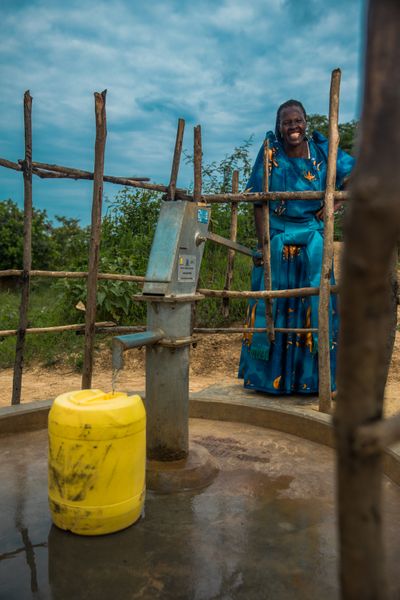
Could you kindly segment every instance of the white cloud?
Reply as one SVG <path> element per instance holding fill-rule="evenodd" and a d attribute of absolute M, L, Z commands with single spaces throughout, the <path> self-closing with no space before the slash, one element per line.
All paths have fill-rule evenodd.
<path fill-rule="evenodd" d="M 11 4 L 3 10 L 1 27 L 0 70 L 2 93 L 0 100 L 0 153 L 22 150 L 22 93 L 29 88 L 33 96 L 34 152 L 43 159 L 87 168 L 92 159 L 94 132 L 93 92 L 108 88 L 107 103 L 108 130 L 107 165 L 129 172 L 137 168 L 159 181 L 168 179 L 177 118 L 182 115 L 187 119 L 186 147 L 190 148 L 193 124 L 202 123 L 205 161 L 215 160 L 253 133 L 259 137 L 272 126 L 277 105 L 292 96 L 302 99 L 310 112 L 327 111 L 330 70 L 336 66 L 343 66 L 341 113 L 347 120 L 356 117 L 360 38 L 360 0 L 348 0 L 346 10 L 325 0 L 312 0 L 305 11 L 302 3 L 291 0 L 254 0 L 250 3 L 234 0 L 213 1 L 155 0 L 144 5 L 138 0 L 101 1 L 85 0 L 51 4 L 42 0 L 31 0 L 16 6 Z M 0 196 L 8 189 L 0 172 Z"/>

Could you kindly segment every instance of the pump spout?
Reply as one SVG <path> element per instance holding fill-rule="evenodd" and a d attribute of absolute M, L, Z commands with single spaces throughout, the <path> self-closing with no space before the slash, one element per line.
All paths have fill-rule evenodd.
<path fill-rule="evenodd" d="M 124 364 L 123 355 L 126 350 L 147 345 L 151 345 L 156 343 L 160 340 L 165 337 L 165 333 L 160 328 L 153 331 L 149 330 L 142 332 L 114 337 L 112 343 L 112 365 L 113 371 L 118 371 L 122 369 Z"/>

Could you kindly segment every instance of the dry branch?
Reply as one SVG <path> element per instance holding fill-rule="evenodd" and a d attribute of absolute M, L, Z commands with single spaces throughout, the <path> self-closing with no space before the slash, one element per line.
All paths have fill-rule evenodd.
<path fill-rule="evenodd" d="M 72 324 L 70 325 L 56 326 L 37 328 L 26 328 L 26 334 L 56 333 L 67 331 L 85 331 L 85 324 Z M 0 330 L 0 337 L 8 337 L 12 336 L 17 335 L 18 330 Z M 114 327 L 115 323 L 111 322 L 99 322 L 95 324 L 95 328 L 107 328 Z"/>
<path fill-rule="evenodd" d="M 31 270 L 29 273 L 31 277 L 58 278 L 85 278 L 88 276 L 88 272 L 52 271 L 37 270 Z M 145 281 L 145 277 L 141 276 L 121 274 L 98 273 L 96 278 L 104 280 L 116 280 L 142 283 Z M 0 277 L 20 276 L 24 273 L 22 270 L 11 269 L 0 271 Z"/>
<path fill-rule="evenodd" d="M 333 260 L 334 207 L 334 200 L 333 195 L 335 188 L 337 155 L 339 140 L 338 120 L 341 71 L 337 69 L 332 72 L 330 95 L 329 118 L 329 140 L 326 187 L 324 207 L 324 241 L 321 271 L 318 316 L 318 362 L 319 384 L 319 411 L 329 413 L 331 409 L 331 386 L 329 312 L 330 298 L 330 284 Z"/>
<path fill-rule="evenodd" d="M 271 200 L 283 200 L 287 201 L 296 200 L 320 200 L 324 198 L 326 192 L 318 191 L 304 191 L 300 192 L 286 191 L 271 191 L 269 192 L 246 192 L 234 194 L 230 193 L 212 194 L 202 195 L 200 200 L 209 203 L 249 202 L 261 202 Z M 348 200 L 350 194 L 346 191 L 334 191 L 334 199 L 342 201 Z"/>
<path fill-rule="evenodd" d="M 224 290 L 230 290 L 232 284 L 235 254 L 235 250 L 231 248 L 228 252 L 227 267 Z M 231 203 L 230 235 L 230 240 L 235 243 L 237 239 L 238 208 L 238 203 Z M 239 171 L 234 169 L 232 177 L 232 193 L 237 193 L 239 186 Z M 222 304 L 221 310 L 224 317 L 229 317 L 229 298 L 224 298 Z"/>
<path fill-rule="evenodd" d="M 37 162 L 32 163 L 34 173 L 44 177 L 69 177 L 75 179 L 82 179 L 93 180 L 94 175 L 93 172 L 53 164 Z M 120 183 L 120 180 L 128 180 L 136 182 L 145 182 L 149 181 L 149 178 L 139 177 L 133 177 L 123 178 L 104 175 L 102 180 L 114 183 Z"/>
<path fill-rule="evenodd" d="M 0 166 L 1 166 L 18 171 L 22 171 L 23 170 L 21 165 L 20 164 L 9 161 L 10 160 L 0 158 Z"/>
<path fill-rule="evenodd" d="M 175 199 L 176 187 L 179 169 L 182 148 L 185 123 L 184 119 L 179 118 L 178 123 L 175 146 L 171 171 L 170 180 L 168 188 L 168 200 L 174 201 Z"/>
<path fill-rule="evenodd" d="M 208 297 L 218 297 L 222 298 L 226 297 L 233 298 L 270 298 L 293 297 L 304 297 L 308 296 L 319 295 L 319 287 L 307 287 L 305 288 L 296 288 L 284 290 L 256 291 L 242 291 L 216 290 L 200 288 L 196 292 Z M 331 286 L 331 293 L 338 293 L 338 285 Z"/>
<path fill-rule="evenodd" d="M 24 191 L 24 215 L 23 238 L 23 266 L 21 299 L 19 319 L 19 326 L 17 335 L 13 379 L 12 399 L 11 401 L 12 405 L 19 404 L 21 395 L 23 365 L 25 341 L 25 335 L 28 322 L 28 314 L 30 283 L 30 277 L 29 273 L 31 269 L 32 255 L 32 98 L 27 90 L 24 95 L 24 123 L 25 145 L 25 157 L 23 165 Z"/>
<path fill-rule="evenodd" d="M 89 389 L 91 386 L 93 363 L 95 320 L 96 312 L 97 279 L 99 258 L 101 227 L 101 220 L 103 185 L 104 163 L 105 146 L 107 133 L 106 124 L 106 90 L 101 93 L 95 93 L 95 108 L 96 128 L 95 157 L 93 187 L 92 217 L 87 284 L 87 299 L 86 306 L 84 360 L 82 376 L 82 389 Z"/>
<path fill-rule="evenodd" d="M 400 441 L 400 415 L 398 414 L 385 420 L 379 420 L 373 423 L 359 427 L 355 435 L 354 446 L 354 450 L 365 456 L 373 455 L 381 452 L 387 447 Z"/>
<path fill-rule="evenodd" d="M 263 265 L 264 287 L 265 291 L 270 291 L 272 286 L 271 262 L 270 247 L 270 232 L 269 209 L 269 201 L 267 200 L 262 206 L 262 221 L 263 233 L 262 240 L 263 242 L 262 247 Z M 273 306 L 271 297 L 267 297 L 265 300 L 265 314 L 267 330 L 267 335 L 270 341 L 273 342 L 275 338 L 273 316 Z M 263 192 L 268 192 L 269 188 L 269 145 L 268 140 L 265 140 L 263 146 Z"/>
<path fill-rule="evenodd" d="M 369 5 L 366 65 L 364 81 L 364 103 L 358 143 L 359 153 L 351 187 L 351 203 L 348 215 L 341 275 L 341 322 L 338 373 L 338 390 L 335 424 L 337 442 L 340 558 L 340 575 L 343 599 L 368 598 L 379 600 L 388 599 L 384 562 L 384 549 L 382 529 L 382 453 L 366 457 L 354 451 L 354 439 L 359 428 L 381 419 L 390 354 L 387 341 L 392 337 L 394 311 L 393 290 L 390 285 L 390 273 L 393 253 L 400 235 L 400 205 L 399 201 L 400 175 L 397 150 L 400 146 L 400 129 L 392 124 L 400 122 L 400 3 L 396 0 L 371 0 Z"/>
<path fill-rule="evenodd" d="M 194 179 L 193 200 L 197 202 L 201 201 L 202 183 L 202 147 L 201 130 L 201 126 L 197 125 L 194 129 Z"/>

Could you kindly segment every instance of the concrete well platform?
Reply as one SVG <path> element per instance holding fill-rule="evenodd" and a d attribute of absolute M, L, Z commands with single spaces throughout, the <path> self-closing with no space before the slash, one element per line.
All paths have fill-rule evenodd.
<path fill-rule="evenodd" d="M 168 495 L 147 494 L 145 518 L 126 530 L 109 536 L 86 538 L 64 532 L 52 526 L 47 505 L 47 431 L 42 430 L 6 435 L 0 437 L 0 599 L 5 600 L 45 599 L 68 600 L 192 599 L 196 600 L 321 599 L 328 600 L 338 598 L 337 565 L 334 498 L 334 455 L 332 449 L 286 433 L 248 424 L 201 419 L 191 419 L 191 440 L 206 447 L 219 463 L 220 471 L 211 485 L 199 492 Z M 398 558 L 400 554 L 400 488 L 386 477 L 384 483 L 384 521 L 388 571 L 393 597 L 398 597 Z M 205 400 L 198 399 L 192 406 L 192 411 L 205 411 Z M 237 405 L 243 411 L 243 402 Z"/>

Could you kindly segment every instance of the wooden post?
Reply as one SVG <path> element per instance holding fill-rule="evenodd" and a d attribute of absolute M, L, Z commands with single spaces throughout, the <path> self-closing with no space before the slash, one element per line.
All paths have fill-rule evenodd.
<path fill-rule="evenodd" d="M 26 329 L 28 324 L 28 314 L 30 283 L 30 274 L 32 258 L 32 98 L 28 89 L 24 95 L 24 120 L 25 142 L 25 156 L 23 166 L 24 190 L 24 215 L 23 238 L 23 263 L 22 286 L 19 322 L 16 344 L 16 350 L 14 367 L 12 397 L 11 401 L 12 405 L 19 404 L 21 395 L 23 365 Z"/>
<path fill-rule="evenodd" d="M 168 190 L 168 199 L 172 201 L 175 200 L 175 196 L 177 180 L 179 170 L 180 160 L 182 148 L 185 123 L 184 119 L 179 118 L 178 123 L 175 146 L 172 165 L 170 180 Z"/>
<path fill-rule="evenodd" d="M 330 92 L 329 119 L 329 142 L 327 172 L 326 188 L 324 206 L 324 241 L 321 273 L 318 318 L 318 361 L 319 383 L 319 411 L 329 413 L 331 408 L 330 332 L 329 327 L 330 283 L 332 270 L 333 254 L 334 210 L 334 195 L 336 179 L 336 168 L 339 139 L 338 120 L 340 82 L 341 74 L 340 69 L 336 69 L 332 72 Z"/>
<path fill-rule="evenodd" d="M 235 254 L 235 249 L 228 249 L 228 258 L 226 276 L 224 290 L 230 290 L 232 284 Z M 238 207 L 238 203 L 231 203 L 230 240 L 236 243 L 237 237 Z M 234 170 L 232 176 L 232 193 L 238 193 L 239 183 L 239 174 L 238 170 Z M 229 317 L 229 298 L 223 298 L 222 305 L 222 313 L 224 317 Z"/>
<path fill-rule="evenodd" d="M 340 576 L 343 598 L 385 600 L 388 596 L 384 565 L 384 548 L 382 536 L 382 452 L 365 457 L 356 448 L 355 441 L 358 428 L 381 420 L 385 387 L 391 350 L 387 342 L 392 335 L 394 304 L 390 276 L 393 252 L 400 234 L 400 171 L 398 163 L 398 149 L 400 145 L 400 128 L 393 124 L 400 122 L 400 3 L 396 0 L 370 0 L 368 15 L 364 96 L 357 163 L 350 187 L 351 201 L 347 217 L 341 279 L 341 324 L 338 369 L 338 392 L 334 422 L 336 431 L 340 556 Z"/>
<path fill-rule="evenodd" d="M 264 287 L 266 291 L 270 291 L 272 282 L 271 267 L 270 244 L 270 232 L 269 209 L 269 202 L 268 200 L 262 205 L 263 227 L 263 232 L 264 230 L 262 251 L 263 257 L 264 279 Z M 265 309 L 267 333 L 270 342 L 274 341 L 275 337 L 273 317 L 273 300 L 270 298 L 265 298 Z M 268 192 L 269 188 L 269 145 L 268 140 L 264 140 L 263 155 L 263 192 Z"/>
<path fill-rule="evenodd" d="M 202 149 L 201 130 L 201 126 L 197 125 L 194 129 L 194 185 L 193 198 L 195 202 L 201 202 L 202 180 Z"/>
<path fill-rule="evenodd" d="M 87 294 L 85 328 L 84 360 L 82 378 L 82 389 L 87 389 L 91 388 L 92 376 L 96 310 L 97 278 L 99 258 L 101 227 L 102 195 L 103 191 L 104 157 L 107 131 L 106 126 L 106 90 L 101 93 L 95 93 L 95 108 L 96 130 L 95 153 L 93 187 L 92 217 L 91 226 L 91 235 L 89 257 L 87 285 Z"/>

